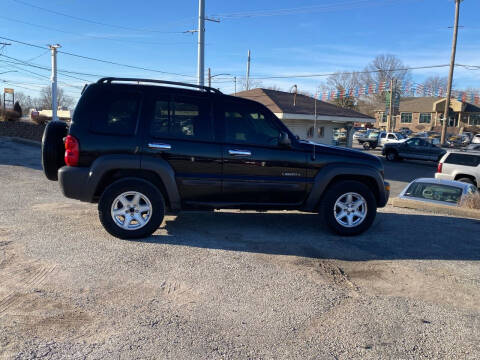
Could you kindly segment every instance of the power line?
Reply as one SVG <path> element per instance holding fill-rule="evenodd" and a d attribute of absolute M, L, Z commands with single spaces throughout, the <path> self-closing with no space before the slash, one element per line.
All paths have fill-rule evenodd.
<path fill-rule="evenodd" d="M 140 32 L 162 33 L 167 34 L 174 34 L 178 33 L 179 34 L 184 32 L 179 31 L 177 32 L 153 30 L 143 29 L 136 28 L 118 25 L 111 24 L 89 19 L 68 14 L 46 8 L 36 5 L 20 0 L 11 0 L 25 6 L 31 7 L 42 11 L 65 17 L 79 21 L 82 21 L 87 23 L 99 25 L 108 27 L 113 28 L 126 30 Z"/>
<path fill-rule="evenodd" d="M 328 76 L 335 75 L 339 73 L 346 74 L 360 74 L 373 73 L 384 72 L 403 71 L 423 69 L 427 69 L 445 67 L 449 67 L 448 63 L 443 65 L 436 65 L 413 67 L 398 68 L 390 69 L 374 70 L 364 71 L 342 72 L 327 73 L 317 74 L 311 74 L 283 75 L 273 76 L 255 77 L 251 77 L 251 79 L 263 80 L 266 79 L 272 79 L 295 78 L 302 78 L 323 77 Z"/>
<path fill-rule="evenodd" d="M 91 57 L 81 55 L 67 52 L 63 51 L 57 51 L 60 53 L 71 56 L 81 58 L 88 60 L 119 66 L 135 69 L 151 72 L 160 73 L 168 75 L 172 75 L 191 78 L 195 78 L 195 76 L 177 73 L 163 71 L 141 67 L 125 64 L 115 62 Z M 45 49 L 45 47 L 25 42 L 5 37 L 0 36 L 0 38 L 5 40 L 36 48 Z"/>
<path fill-rule="evenodd" d="M 92 38 L 95 39 L 109 41 L 125 43 L 125 42 L 132 43 L 144 44 L 153 45 L 169 45 L 188 44 L 192 43 L 186 42 L 164 42 L 166 43 L 158 42 L 153 42 L 137 40 L 130 40 L 115 38 L 94 35 L 88 34 L 84 34 L 70 31 L 51 27 L 24 21 L 3 16 L 0 16 L 2 19 L 13 22 L 27 25 L 44 29 L 51 31 L 79 36 Z"/>
<path fill-rule="evenodd" d="M 170 75 L 174 75 L 178 76 L 191 78 L 195 78 L 195 76 L 178 73 L 167 72 L 148 68 L 141 67 L 125 64 L 115 62 L 91 57 L 81 55 L 63 51 L 57 51 L 60 53 L 67 55 L 84 59 L 103 63 L 130 68 L 146 71 L 151 72 L 160 73 Z"/>
<path fill-rule="evenodd" d="M 377 0 L 376 3 L 371 0 L 356 0 L 347 2 L 299 7 L 277 9 L 248 11 L 223 14 L 214 14 L 213 16 L 221 18 L 240 18 L 261 17 L 278 16 L 309 13 L 351 9 L 362 7 L 367 7 L 384 4 L 390 2 L 405 1 L 403 0 L 389 0 L 383 1 Z"/>

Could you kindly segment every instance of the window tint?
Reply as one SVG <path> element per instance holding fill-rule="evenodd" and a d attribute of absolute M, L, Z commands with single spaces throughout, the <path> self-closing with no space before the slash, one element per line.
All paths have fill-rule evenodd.
<path fill-rule="evenodd" d="M 386 133 L 382 133 L 380 136 L 380 138 L 385 138 L 386 137 Z"/>
<path fill-rule="evenodd" d="M 462 193 L 462 189 L 456 187 L 445 185 L 424 183 L 418 182 L 414 182 L 408 189 L 405 194 L 405 196 L 418 198 L 431 200 L 442 201 L 453 203 L 458 203 L 461 197 Z"/>
<path fill-rule="evenodd" d="M 395 135 L 391 134 L 389 134 L 388 137 L 388 139 L 396 139 Z"/>
<path fill-rule="evenodd" d="M 134 135 L 137 125 L 140 100 L 140 95 L 136 93 L 121 92 L 113 91 L 104 91 L 101 98 L 97 98 L 90 103 L 89 110 L 91 118 L 90 128 L 92 132 L 115 135 Z"/>
<path fill-rule="evenodd" d="M 204 103 L 193 100 L 178 98 L 173 101 L 169 101 L 165 99 L 159 99 L 155 101 L 154 106 L 153 118 L 151 122 L 150 133 L 153 137 L 164 138 L 187 138 L 207 140 L 211 140 L 213 136 L 212 131 L 211 120 L 209 114 L 209 103 Z"/>
<path fill-rule="evenodd" d="M 450 155 L 446 158 L 445 163 L 461 165 L 468 166 L 477 167 L 480 163 L 480 156 L 476 155 L 472 155 L 457 153 L 450 153 Z"/>
<path fill-rule="evenodd" d="M 226 142 L 233 143 L 240 143 L 256 145 L 274 146 L 278 145 L 278 139 L 280 134 L 280 130 L 269 116 L 255 110 L 236 109 L 232 108 L 226 108 L 224 113 L 225 119 Z"/>
<path fill-rule="evenodd" d="M 413 138 L 406 141 L 406 143 L 410 146 L 420 146 L 421 140 L 422 139 L 417 138 Z"/>

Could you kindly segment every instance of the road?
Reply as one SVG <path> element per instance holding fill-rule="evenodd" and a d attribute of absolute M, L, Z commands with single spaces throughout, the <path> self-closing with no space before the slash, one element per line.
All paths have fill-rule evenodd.
<path fill-rule="evenodd" d="M 150 238 L 138 241 L 122 241 L 109 236 L 102 228 L 97 217 L 96 206 L 67 199 L 61 195 L 57 183 L 47 181 L 41 171 L 38 147 L 17 144 L 0 138 L 0 322 L 0 359 L 108 359 L 112 358 L 173 359 L 358 359 L 413 358 L 476 359 L 480 357 L 480 244 L 477 236 L 480 226 L 479 221 L 387 208 L 381 209 L 372 229 L 361 237 L 343 238 L 332 235 L 323 228 L 316 215 L 296 212 L 252 212 L 226 211 L 210 213 L 193 212 L 167 217 L 161 228 Z M 408 162 L 397 165 L 410 169 Z"/>

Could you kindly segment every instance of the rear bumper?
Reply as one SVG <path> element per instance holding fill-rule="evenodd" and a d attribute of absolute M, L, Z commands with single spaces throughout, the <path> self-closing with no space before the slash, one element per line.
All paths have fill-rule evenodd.
<path fill-rule="evenodd" d="M 454 180 L 454 176 L 453 176 L 449 174 L 443 173 L 436 173 L 435 176 L 436 179 L 447 180 Z"/>
<path fill-rule="evenodd" d="M 92 195 L 90 191 L 88 191 L 88 184 L 89 174 L 90 168 L 80 167 L 76 167 L 64 166 L 58 170 L 58 178 L 61 189 L 64 196 L 70 198 L 87 202 L 92 202 Z"/>

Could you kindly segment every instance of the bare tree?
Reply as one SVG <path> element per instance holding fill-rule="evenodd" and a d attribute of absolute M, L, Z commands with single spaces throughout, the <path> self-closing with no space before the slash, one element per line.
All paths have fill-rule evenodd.
<path fill-rule="evenodd" d="M 283 91 L 282 88 L 274 84 L 274 85 L 267 86 L 266 89 L 274 90 L 279 91 Z"/>
<path fill-rule="evenodd" d="M 409 70 L 405 70 L 407 66 L 396 56 L 391 54 L 382 54 L 375 57 L 366 67 L 363 74 L 361 74 L 361 82 L 363 86 L 367 86 L 371 84 L 377 84 L 384 83 L 388 85 L 392 79 L 396 79 L 399 83 L 403 83 L 407 81 L 410 81 L 411 77 Z M 381 91 L 376 94 L 370 95 L 366 100 L 371 102 L 375 107 L 380 108 L 385 107 L 385 91 Z"/>
<path fill-rule="evenodd" d="M 436 75 L 435 76 L 431 76 L 426 79 L 423 84 L 426 89 L 432 89 L 434 90 L 442 88 L 442 89 L 446 89 L 448 80 L 447 81 L 447 77 L 443 77 Z"/>
<path fill-rule="evenodd" d="M 33 98 L 21 92 L 16 92 L 15 94 L 15 98 L 18 102 L 23 110 L 24 114 L 28 114 L 29 109 L 37 108 L 38 106 L 39 101 L 37 98 Z"/>
<path fill-rule="evenodd" d="M 342 92 L 342 96 L 337 97 L 334 101 L 335 105 L 344 108 L 352 109 L 356 109 L 356 102 L 353 95 L 351 93 L 352 90 L 360 85 L 360 75 L 356 72 L 338 72 L 331 75 L 327 78 L 326 85 L 321 86 L 325 89 L 335 89 Z"/>
<path fill-rule="evenodd" d="M 40 93 L 40 97 L 39 101 L 41 109 L 51 109 L 52 105 L 52 90 L 50 86 L 47 86 L 42 89 Z M 57 103 L 59 107 L 64 108 L 71 108 L 74 103 L 74 99 L 69 96 L 65 94 L 63 88 L 57 88 Z"/>
<path fill-rule="evenodd" d="M 253 79 L 249 79 L 249 90 L 257 88 L 261 88 L 263 85 L 262 81 Z M 247 90 L 247 85 L 245 77 L 239 80 L 239 88 L 242 90 Z"/>

